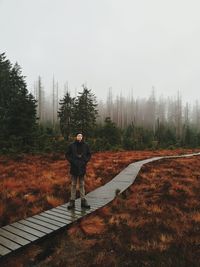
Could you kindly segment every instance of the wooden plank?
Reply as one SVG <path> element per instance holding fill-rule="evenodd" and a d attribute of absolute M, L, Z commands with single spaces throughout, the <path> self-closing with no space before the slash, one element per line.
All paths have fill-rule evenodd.
<path fill-rule="evenodd" d="M 92 202 L 89 202 L 89 205 L 92 207 L 96 208 L 100 208 L 106 205 L 108 203 L 100 204 L 99 204 L 95 202 L 90 201 Z"/>
<path fill-rule="evenodd" d="M 126 183 L 120 183 L 116 184 L 112 183 L 114 184 L 108 186 L 111 188 L 112 188 L 114 194 L 116 195 L 116 191 L 121 191 L 125 189 L 128 189 L 126 188 L 130 186 L 125 184 Z"/>
<path fill-rule="evenodd" d="M 92 203 L 99 206 L 104 205 L 110 202 L 111 201 L 100 201 L 97 199 L 92 198 L 88 198 L 88 200 L 87 198 L 88 204 L 92 204 Z"/>
<path fill-rule="evenodd" d="M 79 213 L 81 216 L 82 218 L 87 210 L 88 211 L 90 210 L 88 209 L 81 208 L 76 206 L 74 210 L 76 212 L 74 213 Z"/>
<path fill-rule="evenodd" d="M 74 221 L 78 220 L 81 216 L 82 217 L 80 213 L 74 213 L 76 212 L 72 209 L 73 210 L 66 210 L 66 208 L 64 209 L 56 208 L 56 212 L 58 212 L 62 214 L 63 212 L 66 213 L 67 217 L 68 215 L 70 219 Z"/>
<path fill-rule="evenodd" d="M 128 183 L 132 183 L 133 180 L 136 175 L 138 174 L 139 170 L 133 170 L 132 169 L 131 174 L 127 175 L 126 173 L 126 175 L 122 173 L 121 173 L 118 175 L 112 180 L 109 182 L 116 182 L 120 181 Z"/>
<path fill-rule="evenodd" d="M 90 205 L 90 209 L 86 209 L 84 210 L 89 211 L 93 210 L 94 211 L 100 207 L 102 206 L 96 206 L 91 203 L 88 205 Z M 79 208 L 78 207 L 78 209 L 79 209 Z"/>
<path fill-rule="evenodd" d="M 27 240 L 14 234 L 7 231 L 1 228 L 0 231 L 0 235 L 7 238 L 8 239 L 12 240 L 19 244 L 23 246 L 28 244 L 29 243 L 31 242 Z"/>
<path fill-rule="evenodd" d="M 67 204 L 68 205 L 64 208 L 60 206 L 56 207 L 56 210 L 61 211 L 59 212 L 63 211 L 61 212 L 66 212 L 67 214 L 67 212 L 71 214 L 73 214 L 73 210 L 68 210 L 66 207 L 69 205 Z"/>
<path fill-rule="evenodd" d="M 78 214 L 75 214 L 73 209 L 69 210 L 68 210 L 67 206 L 68 207 L 67 203 L 65 207 L 61 206 L 63 207 L 60 206 L 55 209 L 57 209 L 63 212 L 69 213 L 71 215 L 77 215 L 78 217 Z"/>
<path fill-rule="evenodd" d="M 71 222 L 66 219 L 63 219 L 58 217 L 54 215 L 51 215 L 46 212 L 44 212 L 40 214 L 40 215 L 51 219 L 57 221 L 55 222 L 60 222 L 64 224 L 65 225 L 69 224 Z"/>
<path fill-rule="evenodd" d="M 53 209 L 49 210 L 55 212 L 56 212 L 56 213 L 68 216 L 70 219 L 70 220 L 74 220 L 73 221 L 77 219 L 79 217 L 75 218 L 77 217 L 74 217 L 74 214 L 68 210 L 58 209 L 60 208 L 55 208 Z"/>
<path fill-rule="evenodd" d="M 105 191 L 101 193 L 97 194 L 99 195 L 93 194 L 92 194 L 88 197 L 95 199 L 103 201 L 108 202 L 112 200 L 116 197 L 116 191 L 117 187 L 116 189 L 112 189 L 108 192 L 109 191 L 105 192 Z"/>
<path fill-rule="evenodd" d="M 89 202 L 90 208 L 91 209 L 85 209 L 78 207 L 76 207 L 76 210 L 90 211 L 92 210 L 96 211 L 95 210 L 105 206 L 106 204 L 106 203 L 99 205 L 101 204 L 92 203 L 94 202 Z"/>
<path fill-rule="evenodd" d="M 112 197 L 110 197 L 110 192 L 109 194 L 109 198 L 108 195 L 104 194 L 99 195 L 101 194 L 97 195 L 99 196 L 94 195 L 90 195 L 89 197 L 94 200 L 98 200 L 99 199 L 103 202 L 107 203 L 113 200 L 116 196 L 115 192 L 112 192 Z"/>
<path fill-rule="evenodd" d="M 69 211 L 68 209 L 68 203 L 65 203 L 67 204 L 62 204 L 64 205 L 60 206 L 60 210 L 61 209 L 65 211 L 67 210 L 70 212 L 74 212 L 74 210 L 75 209 Z M 75 206 L 76 206 L 76 205 L 75 204 Z"/>
<path fill-rule="evenodd" d="M 64 204 L 63 206 L 62 204 L 62 208 L 60 205 L 60 209 L 64 210 L 65 211 L 69 209 L 67 209 L 68 205 Z M 76 212 L 76 214 L 74 209 L 73 209 L 69 211 L 77 215 L 81 215 L 82 214 L 80 212 Z M 83 216 L 81 216 L 81 217 L 82 217 Z"/>
<path fill-rule="evenodd" d="M 44 226 L 52 230 L 56 230 L 60 228 L 59 227 L 51 224 L 52 223 L 48 223 L 32 217 L 27 218 L 26 220 L 42 226 Z"/>
<path fill-rule="evenodd" d="M 111 198 L 109 194 L 109 198 L 108 195 L 104 194 L 99 194 L 98 196 L 93 194 L 92 194 L 89 196 L 87 197 L 95 200 L 96 199 L 100 199 L 101 201 L 105 201 L 107 203 L 113 200 L 116 196 L 114 192 L 113 191 L 112 196 Z"/>
<path fill-rule="evenodd" d="M 53 215 L 59 218 L 63 218 L 64 219 L 71 223 L 72 222 L 73 222 L 72 218 L 71 220 L 69 216 L 59 213 L 55 212 L 57 211 L 47 210 L 49 211 L 44 212 L 49 214 L 52 215 Z"/>
<path fill-rule="evenodd" d="M 123 186 L 130 187 L 128 186 L 132 185 L 132 181 L 128 180 L 130 181 L 125 180 L 124 182 L 121 178 L 116 179 L 118 180 L 114 180 L 110 181 L 107 185 L 109 189 L 109 187 L 114 187 L 114 188 L 120 185 L 125 185 Z"/>
<path fill-rule="evenodd" d="M 93 201 L 89 202 L 89 205 L 95 207 L 99 208 L 104 206 L 108 204 L 109 203 L 98 204 L 100 203 L 92 202 Z"/>
<path fill-rule="evenodd" d="M 91 206 L 91 209 L 94 211 L 96 211 L 102 208 L 104 206 L 99 207 L 95 207 Z"/>
<path fill-rule="evenodd" d="M 91 206 L 90 210 L 93 212 L 97 211 L 100 207 L 93 207 Z"/>
<path fill-rule="evenodd" d="M 32 233 L 31 234 L 36 236 L 38 237 L 42 237 L 46 234 L 45 233 L 34 229 L 31 227 L 29 227 L 18 222 L 11 224 L 12 226 L 16 227 L 16 228 L 24 231 L 28 233 Z"/>
<path fill-rule="evenodd" d="M 30 241 L 34 241 L 39 238 L 35 237 L 37 236 L 31 235 L 31 234 L 18 229 L 10 225 L 8 225 L 2 228 L 10 232 L 20 236 Z"/>
<path fill-rule="evenodd" d="M 105 199 L 113 199 L 115 195 L 114 196 L 113 191 L 109 190 L 109 188 L 106 188 L 102 189 L 103 190 L 97 192 L 91 191 L 87 196 L 88 198 L 93 197 L 91 198 L 95 198 L 101 201 Z"/>
<path fill-rule="evenodd" d="M 50 229 L 43 226 L 41 226 L 32 222 L 26 220 L 22 220 L 19 222 L 25 225 L 40 231 L 43 232 L 47 234 L 51 233 L 53 230 Z"/>
<path fill-rule="evenodd" d="M 89 210 L 84 209 L 76 205 L 75 207 L 76 208 L 72 210 L 74 214 L 78 214 L 78 217 L 76 219 L 80 218 L 89 213 L 92 213 L 90 212 L 92 211 L 89 212 Z M 66 208 L 65 209 L 65 211 L 63 208 L 64 213 L 65 212 Z M 71 211 L 69 211 L 70 213 L 71 215 Z M 87 212 L 88 213 L 85 212 L 86 210 Z"/>
<path fill-rule="evenodd" d="M 91 213 L 92 211 L 93 213 L 93 209 L 92 208 L 88 209 L 82 209 L 77 207 L 75 210 L 76 211 L 81 212 L 82 216 L 82 217 L 86 215 Z"/>
<path fill-rule="evenodd" d="M 86 215 L 90 214 L 95 210 L 90 209 L 92 208 L 88 209 L 83 209 L 85 210 L 81 209 L 83 210 L 79 210 L 79 208 L 77 208 L 76 211 L 80 211 L 82 215 L 82 217 L 86 216 Z"/>
<path fill-rule="evenodd" d="M 44 216 L 40 214 L 41 215 L 35 215 L 34 218 L 40 219 L 42 221 L 47 222 L 52 224 L 56 224 L 54 225 L 59 226 L 59 228 L 64 226 L 67 224 L 59 222 L 54 220 L 55 219 L 52 219 L 45 217 Z"/>
<path fill-rule="evenodd" d="M 45 214 L 47 213 L 48 214 L 56 217 L 59 222 L 61 220 L 59 219 L 64 220 L 63 222 L 68 224 L 73 222 L 75 220 L 71 219 L 70 218 L 70 217 L 64 214 L 59 213 L 55 211 L 49 210 L 44 212 L 46 213 Z"/>
<path fill-rule="evenodd" d="M 87 195 L 86 201 L 87 199 L 87 201 L 89 205 L 91 201 L 94 201 L 98 203 L 99 204 L 103 204 L 109 202 L 107 200 L 99 199 L 89 198 L 91 197 Z M 81 206 L 81 200 L 79 199 L 78 198 L 76 203 Z"/>
<path fill-rule="evenodd" d="M 12 251 L 7 248 L 1 245 L 0 246 L 0 256 L 3 256 L 11 252 Z"/>
<path fill-rule="evenodd" d="M 67 212 L 67 211 L 71 213 L 74 213 L 73 208 L 72 210 L 68 210 L 68 208 L 67 208 L 69 204 L 70 203 L 65 203 L 67 204 L 62 205 L 56 208 L 61 210 L 63 210 L 61 211 Z"/>
<path fill-rule="evenodd" d="M 4 237 L 0 236 L 0 244 L 6 247 L 11 250 L 15 250 L 21 247 L 22 246 Z"/>
<path fill-rule="evenodd" d="M 91 208 L 96 209 L 98 209 L 103 207 L 107 204 L 103 205 L 99 205 L 92 203 L 90 203 Z"/>
<path fill-rule="evenodd" d="M 117 187 L 123 188 L 127 188 L 133 184 L 132 182 L 125 182 L 121 181 L 117 181 L 112 185 L 116 188 L 119 188 Z"/>

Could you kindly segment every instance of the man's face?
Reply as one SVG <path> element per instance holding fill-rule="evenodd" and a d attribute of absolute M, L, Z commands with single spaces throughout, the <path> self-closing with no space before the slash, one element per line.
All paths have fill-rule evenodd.
<path fill-rule="evenodd" d="M 76 138 L 79 142 L 82 141 L 83 137 L 83 135 L 82 134 L 78 134 L 76 137 Z"/>

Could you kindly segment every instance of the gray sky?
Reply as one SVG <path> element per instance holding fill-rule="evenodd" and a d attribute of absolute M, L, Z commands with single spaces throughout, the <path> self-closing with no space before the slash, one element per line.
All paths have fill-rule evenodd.
<path fill-rule="evenodd" d="M 154 85 L 157 95 L 174 96 L 179 89 L 182 94 L 183 100 L 193 101 L 200 98 L 200 18 L 199 14 L 200 8 L 200 0 L 94 0 L 0 0 L 0 52 L 6 52 L 7 58 L 13 62 L 17 61 L 21 66 L 29 87 L 33 87 L 34 81 L 41 75 L 45 89 L 50 91 L 53 73 L 61 88 L 67 80 L 71 90 L 81 90 L 81 84 L 87 82 L 87 86 L 97 95 L 98 99 L 105 99 L 108 87 L 112 87 L 113 93 L 127 95 L 133 90 L 133 95 L 148 97 Z"/>

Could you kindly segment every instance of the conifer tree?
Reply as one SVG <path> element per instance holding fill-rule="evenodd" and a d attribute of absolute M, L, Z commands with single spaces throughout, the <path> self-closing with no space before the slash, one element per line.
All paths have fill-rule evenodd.
<path fill-rule="evenodd" d="M 88 90 L 86 86 L 83 85 L 83 92 L 79 92 L 79 94 L 76 99 L 73 114 L 73 126 L 74 124 L 73 132 L 81 131 L 88 137 L 90 137 L 94 128 L 96 124 L 96 120 L 98 112 L 96 106 L 97 108 L 97 103 L 95 95 L 91 93 L 91 90 Z"/>
<path fill-rule="evenodd" d="M 71 133 L 72 133 L 72 129 L 73 125 L 72 126 L 73 118 L 72 120 L 74 105 L 74 98 L 71 97 L 69 92 L 67 91 L 63 99 L 61 100 L 60 101 L 60 108 L 58 112 L 58 116 L 60 120 L 60 129 L 62 134 L 66 140 L 68 140 Z"/>
<path fill-rule="evenodd" d="M 20 149 L 33 145 L 34 134 L 35 134 L 37 124 L 36 123 L 36 102 L 32 94 L 28 93 L 24 76 L 22 76 L 21 69 L 17 62 L 13 67 L 9 60 L 7 60 L 4 53 L 0 55 L 0 143 L 0 147 L 6 149 L 10 149 L 12 145 L 12 150 L 16 145 Z"/>
<path fill-rule="evenodd" d="M 121 139 L 120 130 L 117 126 L 111 119 L 110 117 L 106 117 L 104 126 L 102 130 L 102 135 L 107 141 L 111 146 L 119 145 L 121 143 Z"/>

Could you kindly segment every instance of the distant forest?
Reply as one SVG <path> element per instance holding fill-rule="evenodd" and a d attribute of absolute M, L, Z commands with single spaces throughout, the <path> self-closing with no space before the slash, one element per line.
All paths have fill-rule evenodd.
<path fill-rule="evenodd" d="M 51 93 L 48 97 L 43 85 L 41 76 L 35 83 L 32 94 L 27 88 L 26 82 L 20 67 L 17 63 L 12 65 L 3 52 L 0 56 L 0 153 L 3 154 L 63 152 L 66 148 L 67 144 L 72 141 L 76 132 L 82 131 L 84 134 L 93 151 L 116 150 L 155 149 L 185 147 L 200 147 L 200 106 L 197 99 L 193 105 L 183 104 L 180 92 L 176 92 L 176 96 L 170 97 L 161 97 L 157 99 L 154 89 L 149 97 L 135 98 L 133 94 L 126 98 L 122 95 L 113 96 L 112 89 L 108 89 L 108 92 L 106 101 L 97 101 L 96 97 L 86 85 L 83 85 L 80 91 L 75 96 L 71 95 L 69 88 L 66 84 L 61 95 L 58 82 L 53 78 L 52 83 Z"/>

